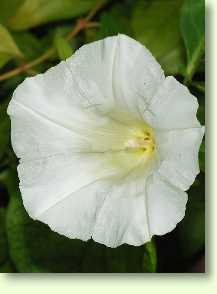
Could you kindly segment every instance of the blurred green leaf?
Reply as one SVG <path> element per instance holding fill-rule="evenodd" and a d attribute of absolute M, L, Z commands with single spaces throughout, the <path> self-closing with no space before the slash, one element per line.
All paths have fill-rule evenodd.
<path fill-rule="evenodd" d="M 124 8 L 122 4 L 117 4 L 112 7 L 112 9 L 105 12 L 101 14 L 100 19 L 100 28 L 98 36 L 99 36 L 99 39 L 118 34 L 119 33 L 130 35 L 132 34 L 132 30 L 127 13 Z"/>
<path fill-rule="evenodd" d="M 69 42 L 69 41 L 65 40 L 67 39 L 65 38 L 59 34 L 56 34 L 55 38 L 54 39 L 54 43 L 55 47 L 57 50 L 58 55 L 60 60 L 65 60 L 73 54 L 73 50 Z"/>
<path fill-rule="evenodd" d="M 200 82 L 196 81 L 192 81 L 191 84 L 191 86 L 195 87 L 196 89 L 203 93 L 205 93 L 205 82 L 204 81 Z"/>
<path fill-rule="evenodd" d="M 186 82 L 192 78 L 198 67 L 202 56 L 203 56 L 205 48 L 205 4 L 204 0 L 185 0 L 185 3 L 182 9 L 180 24 L 182 36 L 183 37 L 187 53 L 187 59 L 186 78 Z"/>
<path fill-rule="evenodd" d="M 84 31 L 85 37 L 85 42 L 88 43 L 96 41 L 100 39 L 99 35 L 99 31 L 98 28 L 89 28 Z"/>
<path fill-rule="evenodd" d="M 145 246 L 144 259 L 144 271 L 147 272 L 153 273 L 156 272 L 157 268 L 157 254 L 156 245 L 154 241 L 155 240 L 153 240 L 143 245 Z"/>
<path fill-rule="evenodd" d="M 10 138 L 10 122 L 9 118 L 7 114 L 7 110 L 8 100 L 6 101 L 0 105 L 0 160 L 8 147 L 9 142 Z"/>
<path fill-rule="evenodd" d="M 205 100 L 204 93 L 201 91 L 199 91 L 195 88 L 191 88 L 191 90 L 192 94 L 196 96 L 198 100 L 199 106 L 197 113 L 197 117 L 199 121 L 202 125 L 205 125 Z"/>
<path fill-rule="evenodd" d="M 106 248 L 107 258 L 107 270 L 108 272 L 129 273 L 144 272 L 143 264 L 144 246 L 137 247 L 124 244 L 116 248 Z"/>
<path fill-rule="evenodd" d="M 0 68 L 4 66 L 11 58 L 11 56 L 7 54 L 3 53 L 0 53 Z"/>
<path fill-rule="evenodd" d="M 5 228 L 5 209 L 0 207 L 0 266 L 6 261 L 8 253 L 7 242 L 7 238 Z"/>
<path fill-rule="evenodd" d="M 4 107 L 5 108 L 9 102 L 10 99 L 12 95 L 14 90 L 23 80 L 25 76 L 21 75 L 16 76 L 4 81 L 5 82 L 1 82 L 0 87 L 1 88 L 0 95 L 0 108 Z M 6 109 L 4 112 L 5 116 L 6 114 Z M 9 97 L 5 99 L 5 97 Z"/>
<path fill-rule="evenodd" d="M 8 260 L 5 262 L 6 263 L 0 264 L 0 273 L 14 273 L 15 271 L 15 270 L 10 260 Z"/>
<path fill-rule="evenodd" d="M 5 24 L 8 18 L 14 14 L 15 14 L 20 5 L 22 5 L 22 3 L 26 0 L 1 0 L 0 3 L 0 23 Z"/>
<path fill-rule="evenodd" d="M 37 26 L 49 22 L 63 19 L 67 19 L 81 15 L 85 13 L 95 6 L 101 0 L 86 0 L 82 1 L 78 0 L 54 0 L 50 1 L 46 0 L 25 0 L 24 2 L 17 11 L 15 15 L 10 18 L 8 22 L 9 27 L 15 30 L 23 30 Z"/>
<path fill-rule="evenodd" d="M 205 172 L 205 141 L 204 139 L 200 147 L 199 156 L 199 160 L 200 170 L 204 172 Z"/>
<path fill-rule="evenodd" d="M 13 32 L 12 35 L 17 44 L 25 57 L 27 60 L 31 60 L 37 57 L 44 52 L 45 49 L 43 44 L 41 40 L 39 40 L 36 36 L 29 32 Z"/>
<path fill-rule="evenodd" d="M 132 25 L 134 32 L 135 38 L 146 46 L 160 63 L 162 67 L 166 72 L 168 74 L 176 74 L 182 72 L 182 67 L 185 62 L 184 57 L 184 50 L 181 35 L 179 29 L 179 19 L 180 9 L 182 5 L 182 0 L 171 1 L 165 0 L 146 1 L 138 0 L 134 10 L 132 20 Z"/>
<path fill-rule="evenodd" d="M 106 248 L 105 246 L 95 242 L 93 240 L 89 240 L 86 244 L 81 261 L 81 272 L 85 273 L 89 273 L 106 272 L 107 264 L 106 255 L 105 257 Z"/>
<path fill-rule="evenodd" d="M 205 195 L 204 186 L 204 179 L 203 175 L 199 175 L 201 176 L 197 178 L 198 182 L 198 185 L 193 185 L 188 193 L 189 197 L 187 204 L 185 217 L 179 226 L 180 243 L 182 248 L 182 254 L 186 257 L 191 257 L 204 247 L 205 243 L 205 208 L 204 193 Z"/>
<path fill-rule="evenodd" d="M 22 54 L 17 46 L 9 32 L 4 26 L 0 24 L 0 41 L 1 39 L 0 46 L 0 67 L 1 67 L 7 63 L 11 58 L 16 57 L 22 58 Z"/>
<path fill-rule="evenodd" d="M 199 101 L 200 103 L 197 114 L 198 119 L 202 125 L 205 125 L 205 102 L 202 102 L 201 100 Z"/>

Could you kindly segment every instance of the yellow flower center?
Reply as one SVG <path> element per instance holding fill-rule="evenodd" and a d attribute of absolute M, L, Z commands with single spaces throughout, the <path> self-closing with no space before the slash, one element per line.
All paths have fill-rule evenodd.
<path fill-rule="evenodd" d="M 156 158 L 156 143 L 153 129 L 148 125 L 144 122 L 140 122 L 136 121 L 133 128 L 130 124 L 128 130 L 124 135 L 120 133 L 120 137 L 124 138 L 120 147 L 118 152 L 111 152 L 111 161 L 112 165 L 118 167 L 122 171 L 129 172 L 127 171 L 134 170 L 137 166 L 141 170 L 147 169 L 147 170 L 151 167 L 154 162 Z"/>
<path fill-rule="evenodd" d="M 102 120 L 97 127 L 91 130 L 89 137 L 94 139 L 92 144 L 97 152 L 98 150 L 107 159 L 107 163 L 113 170 L 121 175 L 126 174 L 132 171 L 140 170 L 142 175 L 146 169 L 148 171 L 156 162 L 157 158 L 157 143 L 156 143 L 154 130 L 143 120 L 130 113 L 125 112 L 115 109 L 108 113 L 105 119 Z"/>
<path fill-rule="evenodd" d="M 145 130 L 137 131 L 136 131 L 130 139 L 125 142 L 125 148 L 130 151 L 137 151 L 147 155 L 152 155 L 156 148 L 156 144 L 155 142 L 153 130 L 149 127 L 147 126 L 143 129 Z"/>

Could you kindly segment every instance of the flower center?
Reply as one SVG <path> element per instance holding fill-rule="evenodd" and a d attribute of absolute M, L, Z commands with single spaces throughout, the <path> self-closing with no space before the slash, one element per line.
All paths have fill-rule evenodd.
<path fill-rule="evenodd" d="M 100 150 L 102 154 L 107 157 L 107 164 L 111 166 L 115 171 L 126 174 L 133 170 L 141 171 L 141 174 L 144 174 L 144 171 L 149 171 L 156 162 L 157 156 L 157 145 L 154 130 L 143 120 L 139 119 L 130 113 L 115 110 L 107 115 L 107 119 L 102 121 L 102 123 L 93 130 L 94 136 L 93 146 L 97 146 L 97 150 Z"/>
<path fill-rule="evenodd" d="M 156 149 L 156 143 L 154 137 L 154 133 L 152 129 L 150 127 L 146 126 L 143 130 L 133 132 L 132 137 L 125 142 L 125 146 L 126 150 L 131 151 L 139 152 L 142 154 L 149 156 L 153 155 Z"/>
<path fill-rule="evenodd" d="M 134 128 L 129 127 L 129 131 L 124 141 L 122 147 L 120 152 L 112 152 L 111 154 L 110 161 L 114 167 L 119 167 L 121 171 L 128 172 L 132 170 L 135 172 L 136 167 L 138 172 L 140 171 L 142 176 L 146 170 L 148 172 L 155 162 L 156 158 L 156 143 L 153 129 L 143 122 L 139 124 L 135 124 Z"/>

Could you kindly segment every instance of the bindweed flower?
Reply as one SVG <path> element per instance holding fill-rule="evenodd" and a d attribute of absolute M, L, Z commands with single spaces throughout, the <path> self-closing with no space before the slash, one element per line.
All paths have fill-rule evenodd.
<path fill-rule="evenodd" d="M 117 35 L 83 46 L 71 57 L 46 72 L 27 79 L 16 89 L 8 108 L 12 126 L 11 132 L 13 149 L 20 160 L 18 168 L 20 187 L 24 205 L 30 216 L 49 225 L 51 229 L 70 238 L 78 238 L 84 240 L 93 239 L 110 247 L 116 247 L 124 243 L 140 245 L 150 240 L 153 235 L 162 235 L 174 229 L 184 216 L 187 197 L 186 191 L 194 181 L 199 172 L 198 159 L 198 152 L 204 132 L 196 117 L 198 106 L 197 99 L 173 77 L 165 77 L 161 67 L 146 48 L 134 40 L 124 35 Z"/>

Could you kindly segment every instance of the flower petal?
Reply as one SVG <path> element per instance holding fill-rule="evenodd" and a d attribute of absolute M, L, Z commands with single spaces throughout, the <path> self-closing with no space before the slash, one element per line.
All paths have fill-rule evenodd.
<path fill-rule="evenodd" d="M 109 192 L 110 186 L 107 181 L 99 180 L 83 187 L 77 191 L 71 192 L 67 197 L 63 199 L 56 205 L 54 205 L 37 216 L 37 219 L 49 225 L 52 230 L 57 232 L 69 238 L 78 238 L 82 240 L 86 241 L 91 238 L 96 220 L 98 214 L 106 196 L 107 196 Z"/>
<path fill-rule="evenodd" d="M 199 127 L 200 124 L 196 117 L 196 113 L 198 108 L 198 103 L 196 98 L 189 92 L 188 88 L 181 84 L 175 78 L 168 76 L 164 81 L 158 91 L 154 96 L 147 108 L 145 112 L 145 118 L 153 128 L 162 129 L 177 129 Z"/>
<path fill-rule="evenodd" d="M 80 96 L 79 89 L 75 86 L 74 86 L 71 74 L 66 65 L 63 61 L 43 74 L 39 74 L 33 77 L 27 78 L 18 86 L 14 92 L 13 97 L 9 105 L 8 111 L 9 115 L 13 112 L 14 106 L 14 101 L 44 116 L 53 121 L 62 125 L 68 126 L 73 119 L 73 115 L 71 111 L 76 104 L 75 97 L 80 100 Z"/>
<path fill-rule="evenodd" d="M 161 176 L 155 173 L 148 180 L 146 189 L 147 193 L 147 203 L 148 207 L 149 223 L 150 231 L 151 235 L 161 235 L 165 234 L 169 232 L 175 228 L 176 224 L 182 220 L 185 214 L 185 210 L 187 199 L 187 194 L 173 186 L 168 182 L 164 180 Z"/>
<path fill-rule="evenodd" d="M 144 110 L 145 104 L 154 94 L 164 79 L 163 71 L 158 63 L 147 49 L 138 42 L 127 36 L 118 34 L 118 36 L 105 38 L 105 39 L 83 46 L 77 51 L 74 57 L 70 58 L 66 61 L 72 73 L 73 78 L 77 79 L 77 83 L 84 97 L 88 97 L 90 104 L 101 106 L 103 110 L 118 108 L 125 111 L 132 112 L 139 115 L 138 111 Z M 143 109 L 139 109 L 141 105 Z"/>
<path fill-rule="evenodd" d="M 95 183 L 110 177 L 114 175 L 115 171 L 108 167 L 105 156 L 93 154 L 81 154 L 68 154 L 52 156 L 48 158 L 24 161 L 21 161 L 18 167 L 18 173 L 20 181 L 20 187 L 24 204 L 28 213 L 35 219 L 41 219 L 38 218 L 53 207 L 56 207 L 63 202 L 64 202 L 73 195 L 77 195 L 77 200 L 72 197 L 72 203 L 74 200 L 75 210 L 76 208 L 76 202 L 80 196 L 79 197 L 79 192 Z M 61 223 L 61 217 L 58 217 L 56 221 Z M 85 191 L 88 198 L 89 188 Z M 100 183 L 99 185 L 99 189 L 98 193 L 100 193 Z M 85 202 L 85 198 L 81 199 Z M 98 205 L 95 202 L 94 205 Z"/>
<path fill-rule="evenodd" d="M 76 150 L 87 144 L 82 135 L 74 132 L 65 126 L 59 124 L 46 116 L 42 114 L 38 111 L 24 105 L 14 100 L 10 105 L 8 111 L 10 115 L 11 119 L 11 139 L 13 148 L 18 158 L 26 159 L 26 160 L 42 158 Z"/>
<path fill-rule="evenodd" d="M 146 178 L 135 178 L 131 181 L 126 179 L 121 183 L 116 186 L 113 186 L 104 202 L 96 220 L 96 223 L 92 238 L 96 241 L 110 247 L 116 247 L 124 243 L 138 246 L 150 241 L 153 235 L 161 235 L 170 232 L 184 216 L 187 199 L 187 194 L 173 186 L 155 172 L 155 173 Z"/>
<path fill-rule="evenodd" d="M 161 162 L 159 169 L 159 173 L 164 176 L 167 180 L 178 187 L 183 190 L 187 190 L 191 186 L 199 172 L 199 168 L 198 155 L 199 149 L 204 133 L 204 128 L 202 127 L 200 128 L 196 128 L 180 130 L 162 131 L 156 132 L 157 142 L 158 146 L 158 150 Z"/>
<path fill-rule="evenodd" d="M 143 177 L 134 177 L 130 178 L 126 177 L 120 182 L 118 181 L 112 188 L 104 202 L 96 220 L 96 223 L 92 238 L 96 241 L 110 247 L 116 247 L 124 243 L 130 244 L 136 246 L 142 245 L 146 242 L 150 241 L 151 237 L 149 229 L 148 213 L 148 209 L 145 196 L 145 186 L 146 182 Z"/>
<path fill-rule="evenodd" d="M 106 38 L 81 47 L 73 56 L 50 69 L 46 72 L 27 79 L 17 87 L 14 93 L 13 98 L 9 107 L 9 115 L 13 104 L 14 100 L 30 108 L 34 111 L 36 110 L 50 119 L 63 125 L 67 125 L 74 120 L 70 110 L 75 106 L 85 108 L 96 108 L 105 111 L 110 111 L 118 108 L 122 111 L 134 112 L 138 115 L 138 109 L 142 104 L 142 111 L 144 110 L 146 101 L 150 99 L 157 90 L 164 79 L 164 75 L 158 63 L 147 49 L 138 42 L 124 35 L 118 35 L 118 36 Z"/>
<path fill-rule="evenodd" d="M 138 163 L 129 164 L 127 176 L 125 169 L 118 168 L 110 162 L 112 154 L 72 154 L 70 153 L 41 159 L 21 161 L 18 170 L 21 191 L 24 205 L 27 211 L 32 218 L 42 221 L 50 226 L 53 230 L 70 238 L 79 238 L 83 240 L 88 240 L 92 235 L 95 240 L 114 248 L 123 243 L 127 243 L 139 246 L 150 239 L 144 194 L 145 188 L 145 175 L 142 173 L 143 167 L 138 168 Z M 132 174 L 131 178 L 128 181 L 128 174 Z M 105 231 L 100 231 L 102 227 Z"/>
<path fill-rule="evenodd" d="M 23 160 L 39 159 L 61 154 L 70 153 L 90 153 L 119 152 L 123 159 L 128 157 L 123 150 L 125 141 L 130 139 L 132 125 L 130 117 L 122 115 L 122 120 L 125 119 L 124 123 L 108 116 L 101 115 L 90 110 L 86 109 L 81 110 L 80 108 L 74 107 L 71 110 L 72 119 L 68 125 L 66 123 L 63 124 L 51 118 L 42 112 L 25 105 L 20 102 L 18 102 L 14 99 L 10 105 L 8 111 L 11 117 L 11 135 L 13 148 L 17 156 Z M 112 157 L 117 158 L 117 154 Z"/>
<path fill-rule="evenodd" d="M 101 116 L 97 110 L 110 111 L 110 120 L 118 117 L 123 120 L 125 125 L 129 123 L 123 113 L 127 110 L 131 113 L 138 115 L 141 100 L 143 112 L 145 100 L 155 93 L 164 78 L 163 73 L 159 65 L 146 48 L 129 37 L 120 35 L 86 45 L 79 49 L 76 54 L 67 60 L 50 69 L 45 73 L 27 79 L 17 87 L 8 108 L 8 113 L 11 117 L 12 123 L 12 142 L 16 155 L 21 158 L 38 158 L 69 151 L 91 151 L 105 151 L 106 147 L 99 135 L 95 136 L 94 130 L 101 125 L 104 132 L 106 119 Z M 109 137 L 107 149 L 111 149 L 113 142 L 118 145 L 120 134 L 126 134 L 126 127 L 116 127 L 113 120 L 113 130 L 118 129 L 118 136 L 114 134 Z M 112 130 L 107 128 L 107 134 Z"/>

